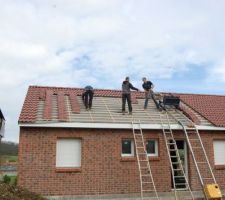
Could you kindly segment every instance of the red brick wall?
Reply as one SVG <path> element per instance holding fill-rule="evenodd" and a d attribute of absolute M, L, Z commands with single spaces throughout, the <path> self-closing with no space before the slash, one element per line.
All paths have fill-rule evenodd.
<path fill-rule="evenodd" d="M 140 182 L 136 158 L 130 159 L 125 159 L 121 157 L 121 143 L 122 139 L 134 138 L 130 130 L 75 129 L 45 128 L 21 128 L 20 133 L 19 156 L 18 184 L 27 188 L 33 191 L 41 193 L 45 195 L 71 195 L 94 194 L 111 194 L 134 193 L 140 192 Z M 57 172 L 55 167 L 56 143 L 58 137 L 78 138 L 82 138 L 82 152 L 81 171 L 75 172 Z M 170 191 L 171 187 L 171 179 L 169 166 L 169 162 L 163 138 L 160 131 L 144 131 L 145 138 L 159 139 L 159 158 L 150 160 L 151 167 L 155 181 L 156 187 L 158 191 Z M 207 151 L 213 159 L 213 154 L 212 141 L 214 137 L 221 137 L 222 134 L 210 134 L 204 133 L 204 141 L 207 145 Z M 192 186 L 195 190 L 200 185 L 196 182 L 195 172 L 192 165 L 189 169 L 189 174 Z M 216 176 L 219 177 L 218 181 L 225 189 L 225 182 L 222 177 L 225 175 L 225 170 L 216 170 Z M 176 134 L 176 138 L 183 138 L 181 134 Z M 225 140 L 225 133 L 223 137 Z M 190 157 L 190 164 L 192 161 Z"/>

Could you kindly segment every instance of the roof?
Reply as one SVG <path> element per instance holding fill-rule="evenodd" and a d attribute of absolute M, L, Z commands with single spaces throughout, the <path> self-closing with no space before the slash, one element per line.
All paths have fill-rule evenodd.
<path fill-rule="evenodd" d="M 128 115 L 122 115 L 121 110 L 121 91 L 117 90 L 106 90 L 98 89 L 94 90 L 95 93 L 93 101 L 93 106 L 91 111 L 86 111 L 83 104 L 81 97 L 83 89 L 79 88 L 48 87 L 34 86 L 30 86 L 27 93 L 19 119 L 19 124 L 28 123 L 50 123 L 81 122 L 95 123 L 99 122 L 114 123 L 128 123 L 139 120 L 143 123 L 160 124 L 160 117 L 161 113 L 157 110 L 153 102 L 150 100 L 147 111 L 143 109 L 144 101 L 144 92 L 132 92 L 133 114 L 132 116 Z M 205 123 L 205 125 L 225 126 L 225 116 L 220 113 L 225 107 L 225 96 L 204 95 L 188 94 L 174 94 L 172 95 L 180 96 L 182 102 L 181 106 L 183 113 L 197 123 Z M 182 120 L 186 120 L 182 113 L 178 117 Z M 168 120 L 172 123 L 176 123 L 172 118 Z"/>
<path fill-rule="evenodd" d="M 193 94 L 181 94 L 179 95 L 181 99 L 181 100 L 194 110 L 203 116 L 209 121 L 216 126 L 218 126 L 225 127 L 225 117 L 224 113 L 225 109 L 225 96 L 217 95 L 211 95 Z"/>
<path fill-rule="evenodd" d="M 0 118 L 5 120 L 4 116 L 0 108 Z"/>

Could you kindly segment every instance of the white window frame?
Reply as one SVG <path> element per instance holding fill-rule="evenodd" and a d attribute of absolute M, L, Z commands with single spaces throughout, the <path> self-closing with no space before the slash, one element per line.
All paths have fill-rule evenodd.
<path fill-rule="evenodd" d="M 56 168 L 80 168 L 81 166 L 81 139 L 75 138 L 58 138 L 56 144 Z"/>
<path fill-rule="evenodd" d="M 215 140 L 213 141 L 214 157 L 214 164 L 217 165 L 225 165 L 225 140 Z"/>
<path fill-rule="evenodd" d="M 147 153 L 148 157 L 158 157 L 159 155 L 158 141 L 157 139 L 146 139 L 147 142 L 150 141 L 154 141 L 155 143 L 155 153 Z M 147 143 L 145 144 L 147 145 Z M 147 149 L 146 150 L 147 152 Z"/>
<path fill-rule="evenodd" d="M 122 139 L 121 144 L 121 156 L 124 157 L 133 157 L 134 155 L 134 141 L 131 139 Z M 125 154 L 122 152 L 123 148 L 122 150 L 122 145 L 123 141 L 131 141 L 131 153 L 129 154 Z"/>

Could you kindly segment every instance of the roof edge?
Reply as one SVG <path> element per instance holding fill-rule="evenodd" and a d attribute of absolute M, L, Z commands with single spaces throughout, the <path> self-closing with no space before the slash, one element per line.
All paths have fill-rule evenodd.
<path fill-rule="evenodd" d="M 19 123 L 19 126 L 22 127 L 30 127 L 49 128 L 87 128 L 106 129 L 132 129 L 132 124 L 130 123 L 95 123 L 75 122 L 71 123 L 63 122 L 56 122 L 54 123 Z M 225 131 L 225 127 L 205 126 L 200 125 L 196 125 L 196 128 L 199 130 L 204 130 Z M 161 124 L 141 124 L 142 129 L 157 130 L 161 130 L 162 128 Z M 176 124 L 171 124 L 171 129 L 176 130 L 182 130 L 182 128 L 180 125 Z M 139 128 L 139 125 L 137 125 L 137 128 Z"/>

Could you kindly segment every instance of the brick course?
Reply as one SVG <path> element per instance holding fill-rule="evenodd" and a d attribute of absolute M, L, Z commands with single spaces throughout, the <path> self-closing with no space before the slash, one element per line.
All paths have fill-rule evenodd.
<path fill-rule="evenodd" d="M 132 158 L 121 158 L 121 143 L 122 139 L 133 139 L 132 131 L 128 130 L 85 129 L 47 128 L 30 128 L 20 128 L 19 161 L 18 180 L 18 184 L 27 188 L 32 191 L 40 193 L 44 195 L 76 195 L 99 194 L 113 194 L 136 193 L 140 192 L 139 175 L 138 167 L 136 157 Z M 74 171 L 57 171 L 55 167 L 56 157 L 56 144 L 57 138 L 82 138 L 82 157 L 80 170 Z M 171 191 L 171 178 L 168 158 L 162 134 L 160 130 L 144 130 L 145 138 L 152 139 L 158 139 L 159 143 L 159 158 L 151 158 L 150 163 L 155 181 L 156 187 L 158 191 Z M 225 134 L 220 132 L 201 132 L 202 138 L 206 147 L 207 153 L 214 168 L 213 147 L 213 139 L 225 139 Z M 200 189 L 196 174 L 190 154 L 188 154 L 189 166 L 189 177 L 192 189 Z M 218 170 L 214 169 L 218 182 L 222 188 L 225 188 L 225 170 Z M 174 136 L 178 139 L 184 139 L 182 133 L 176 132 Z"/>

